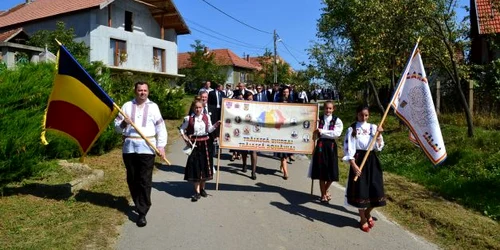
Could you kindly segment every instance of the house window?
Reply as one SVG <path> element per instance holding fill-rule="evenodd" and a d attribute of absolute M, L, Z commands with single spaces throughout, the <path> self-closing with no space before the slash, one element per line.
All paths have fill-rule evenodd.
<path fill-rule="evenodd" d="M 240 72 L 240 81 L 242 82 L 246 82 L 247 81 L 246 76 L 247 75 L 243 72 Z"/>
<path fill-rule="evenodd" d="M 166 71 L 165 54 L 165 50 L 163 49 L 157 48 L 153 48 L 153 65 L 155 70 L 160 72 L 164 72 Z"/>
<path fill-rule="evenodd" d="M 133 13 L 128 11 L 125 11 L 125 30 L 130 32 L 134 31 L 132 30 L 133 24 Z"/>
<path fill-rule="evenodd" d="M 110 65 L 118 66 L 126 62 L 128 58 L 127 48 L 126 43 L 126 41 L 119 40 L 115 39 L 110 39 L 110 49 L 109 51 Z"/>

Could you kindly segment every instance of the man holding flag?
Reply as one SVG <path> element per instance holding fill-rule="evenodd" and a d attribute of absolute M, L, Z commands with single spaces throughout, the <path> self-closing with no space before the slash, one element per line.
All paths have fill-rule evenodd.
<path fill-rule="evenodd" d="M 151 206 L 151 198 L 152 176 L 155 157 L 155 150 L 149 146 L 146 140 L 150 140 L 157 147 L 160 157 L 165 158 L 164 148 L 167 143 L 167 133 L 165 124 L 160 112 L 158 105 L 148 99 L 149 90 L 147 82 L 137 82 L 135 85 L 135 99 L 124 104 L 122 110 L 126 116 L 120 114 L 115 120 L 115 129 L 124 135 L 123 156 L 123 160 L 127 170 L 127 181 L 130 192 L 139 216 L 136 222 L 137 226 L 142 227 L 147 225 L 146 215 Z M 145 138 L 137 131 L 137 125 L 143 131 Z M 132 127 L 131 124 L 137 124 Z"/>

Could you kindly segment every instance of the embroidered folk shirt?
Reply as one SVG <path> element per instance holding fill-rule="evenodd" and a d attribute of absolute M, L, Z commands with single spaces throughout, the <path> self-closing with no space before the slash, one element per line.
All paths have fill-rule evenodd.
<path fill-rule="evenodd" d="M 337 117 L 332 131 L 330 128 L 330 123 L 332 122 L 333 116 L 334 115 L 326 115 L 324 116 L 323 117 L 323 121 L 320 121 L 319 125 L 320 127 L 322 123 L 324 127 L 321 127 L 322 131 L 320 134 L 320 138 L 331 139 L 337 139 L 341 135 L 343 128 L 343 124 L 341 120 Z"/>
<path fill-rule="evenodd" d="M 372 139 L 375 135 L 377 130 L 377 125 L 364 122 L 356 122 L 355 126 L 356 132 L 356 137 L 352 137 L 352 132 L 353 128 L 349 127 L 346 133 L 344 143 L 344 156 L 341 160 L 345 161 L 353 160 L 357 150 L 368 150 L 369 145 Z M 385 144 L 384 143 L 382 135 L 380 133 L 380 139 L 374 145 L 372 150 L 381 151 Z"/>
<path fill-rule="evenodd" d="M 138 106 L 135 99 L 128 102 L 123 105 L 122 110 L 132 121 L 139 129 L 144 136 L 154 145 L 158 148 L 164 148 L 166 145 L 168 136 L 165 124 L 160 112 L 158 105 L 148 99 L 146 101 L 142 106 L 142 108 Z M 116 131 L 122 134 L 125 138 L 122 151 L 125 154 L 131 153 L 144 154 L 155 154 L 153 149 L 143 140 L 133 126 L 129 125 L 122 129 L 120 125 L 125 118 L 119 113 L 114 122 Z"/>

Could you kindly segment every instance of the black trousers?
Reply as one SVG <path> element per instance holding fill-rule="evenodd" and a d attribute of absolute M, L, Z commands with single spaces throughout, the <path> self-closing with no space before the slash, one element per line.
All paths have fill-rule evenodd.
<path fill-rule="evenodd" d="M 123 154 L 124 163 L 126 167 L 127 173 L 127 181 L 130 193 L 136 207 L 137 212 L 141 215 L 146 215 L 149 210 L 151 206 L 151 195 L 152 179 L 152 175 L 154 164 L 155 155 L 149 154 L 141 154 L 132 153 L 128 154 Z"/>

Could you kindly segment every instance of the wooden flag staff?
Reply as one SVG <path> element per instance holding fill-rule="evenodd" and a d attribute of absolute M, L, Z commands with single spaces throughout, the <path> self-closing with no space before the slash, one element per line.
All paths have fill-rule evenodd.
<path fill-rule="evenodd" d="M 382 118 L 378 126 L 379 129 L 384 123 L 390 109 L 391 105 L 394 100 L 395 96 L 398 94 L 404 80 L 409 69 L 409 67 L 411 63 L 411 61 L 416 53 L 418 53 L 418 45 L 420 41 L 419 37 L 415 45 L 415 46 L 402 74 L 401 74 L 397 89 L 396 90 L 384 113 Z M 374 136 L 371 140 L 366 153 L 359 167 L 360 168 L 360 172 L 361 174 L 363 168 L 370 153 L 376 141 L 378 136 L 380 135 L 380 130 L 379 132 L 378 128 Z M 357 181 L 357 180 L 359 176 L 355 176 L 353 181 Z"/>
<path fill-rule="evenodd" d="M 160 156 L 160 153 L 156 146 L 151 143 L 147 138 L 132 121 L 130 124 L 137 132 L 146 142 L 155 152 L 156 154 Z M 125 119 L 131 120 L 128 117 L 121 109 L 117 104 L 113 102 L 113 106 L 119 111 L 119 113 L 123 115 Z M 167 165 L 172 165 L 164 155 L 161 159 L 167 163 Z"/>

